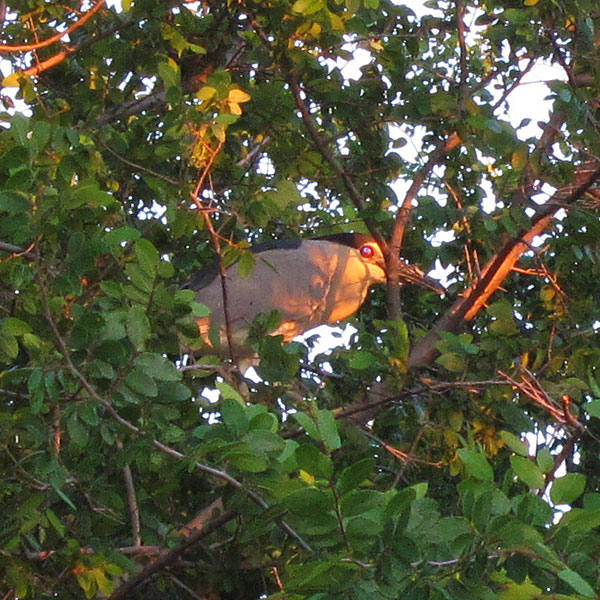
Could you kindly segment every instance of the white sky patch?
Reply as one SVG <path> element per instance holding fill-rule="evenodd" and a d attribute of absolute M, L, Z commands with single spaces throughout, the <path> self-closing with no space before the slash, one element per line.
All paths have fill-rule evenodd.
<path fill-rule="evenodd" d="M 538 61 L 528 74 L 524 76 L 519 86 L 508 96 L 508 111 L 506 115 L 512 126 L 517 127 L 525 119 L 531 119 L 531 123 L 520 129 L 518 133 L 519 138 L 523 140 L 529 137 L 539 137 L 543 132 L 538 123 L 544 124 L 548 122 L 554 101 L 550 97 L 551 91 L 546 82 L 557 80 L 565 81 L 567 77 L 563 69 L 559 65 Z M 524 69 L 526 63 L 524 60 Z"/>
<path fill-rule="evenodd" d="M 336 67 L 340 70 L 342 77 L 347 80 L 357 80 L 362 77 L 362 73 L 360 69 L 371 62 L 373 58 L 370 52 L 364 49 L 357 47 L 357 44 L 353 43 L 349 43 L 341 47 L 345 50 L 353 53 L 353 58 L 350 60 L 346 60 L 340 57 L 337 58 L 335 62 Z"/>

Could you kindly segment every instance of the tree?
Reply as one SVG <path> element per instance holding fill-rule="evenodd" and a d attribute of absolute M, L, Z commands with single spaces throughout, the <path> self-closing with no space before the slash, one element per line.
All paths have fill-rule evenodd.
<path fill-rule="evenodd" d="M 596 598 L 599 586 L 600 471 L 598 465 L 600 394 L 598 211 L 600 62 L 598 58 L 600 11 L 595 0 L 432 0 L 421 17 L 404 4 L 382 0 L 239 2 L 124 1 L 118 10 L 105 2 L 0 2 L 5 73 L 0 136 L 0 413 L 2 453 L 0 582 L 4 597 L 116 598 L 457 599 Z M 206 312 L 180 284 L 218 255 L 223 267 L 237 260 L 251 274 L 253 241 L 369 230 L 387 252 L 388 288 L 375 290 L 353 323 L 357 329 L 348 347 L 307 357 L 314 338 L 285 345 L 267 334 L 273 319 L 256 322 L 250 337 L 260 357 L 258 383 L 244 378 L 230 361 L 201 353 L 193 319 Z M 548 83 L 553 112 L 537 129 L 538 105 L 518 127 L 508 121 L 507 102 L 542 62 L 558 65 L 562 74 Z M 427 267 L 452 266 L 446 297 L 397 286 L 398 256 Z M 356 79 L 344 78 L 340 68 L 360 49 L 368 58 Z M 24 109 L 14 110 L 8 88 L 15 89 Z M 401 147 L 423 139 L 414 158 Z M 218 403 L 209 402 L 206 389 L 219 389 Z M 180 360 L 181 344 L 198 355 Z"/>

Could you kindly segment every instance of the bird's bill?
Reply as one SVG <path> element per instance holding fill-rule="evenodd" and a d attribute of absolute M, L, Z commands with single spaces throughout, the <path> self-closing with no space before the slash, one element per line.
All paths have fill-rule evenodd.
<path fill-rule="evenodd" d="M 400 268 L 399 275 L 399 281 L 403 284 L 412 284 L 435 292 L 440 295 L 445 294 L 446 290 L 438 281 L 426 275 L 423 270 L 416 266 L 407 263 L 403 263 Z"/>

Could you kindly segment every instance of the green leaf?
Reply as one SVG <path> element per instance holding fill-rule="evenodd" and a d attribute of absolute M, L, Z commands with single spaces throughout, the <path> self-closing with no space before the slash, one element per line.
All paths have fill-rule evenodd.
<path fill-rule="evenodd" d="M 144 271 L 150 276 L 155 277 L 160 260 L 158 252 L 152 243 L 146 239 L 142 238 L 137 241 L 135 245 L 135 250 L 139 264 Z"/>
<path fill-rule="evenodd" d="M 224 423 L 227 428 L 234 436 L 238 437 L 246 433 L 249 427 L 249 420 L 244 408 L 237 400 L 229 398 L 224 398 L 219 404 L 219 409 Z"/>
<path fill-rule="evenodd" d="M 24 213 L 28 211 L 30 207 L 30 204 L 27 198 L 19 196 L 15 194 L 7 192 L 0 192 L 0 211 L 3 211 L 11 213 Z"/>
<path fill-rule="evenodd" d="M 62 490 L 60 486 L 56 477 L 52 477 L 50 481 L 52 486 L 54 490 L 57 494 L 72 510 L 76 511 L 77 509 L 73 502 L 70 499 Z"/>
<path fill-rule="evenodd" d="M 114 590 L 114 583 L 106 577 L 104 569 L 100 568 L 96 568 L 92 570 L 97 586 L 99 590 L 103 595 L 107 597 L 111 595 Z"/>
<path fill-rule="evenodd" d="M 14 588 L 14 597 L 19 598 L 24 598 L 27 596 L 29 579 L 27 571 L 19 567 L 18 563 L 15 561 L 6 565 L 6 579 L 9 587 Z"/>
<path fill-rule="evenodd" d="M 493 317 L 493 321 L 490 326 L 490 330 L 495 333 L 501 335 L 515 335 L 518 331 L 515 321 L 513 304 L 505 300 L 501 300 L 490 305 L 487 309 L 488 314 Z"/>
<path fill-rule="evenodd" d="M 542 489 L 545 484 L 545 479 L 543 474 L 539 467 L 531 460 L 524 457 L 514 455 L 510 457 L 511 467 L 517 476 L 532 489 Z"/>
<path fill-rule="evenodd" d="M 19 319 L 12 317 L 5 317 L 0 323 L 0 332 L 8 336 L 17 336 L 32 332 L 31 326 L 27 323 Z"/>
<path fill-rule="evenodd" d="M 570 473 L 563 477 L 554 480 L 552 484 L 550 495 L 552 501 L 556 504 L 570 504 L 578 498 L 584 492 L 586 484 L 586 476 L 580 473 Z"/>
<path fill-rule="evenodd" d="M 294 491 L 283 499 L 283 503 L 291 512 L 303 515 L 320 515 L 328 512 L 332 508 L 333 504 L 331 495 L 314 488 L 306 488 Z"/>
<path fill-rule="evenodd" d="M 143 371 L 137 368 L 130 371 L 125 378 L 125 382 L 130 389 L 146 397 L 156 397 L 158 393 L 158 388 L 156 382 Z"/>
<path fill-rule="evenodd" d="M 586 509 L 572 508 L 570 511 L 563 515 L 560 521 L 559 527 L 564 528 L 568 528 L 570 531 L 578 533 L 585 533 L 595 528 L 600 526 L 600 508 L 596 509 Z"/>
<path fill-rule="evenodd" d="M 500 431 L 499 433 L 500 437 L 512 451 L 524 457 L 528 457 L 528 449 L 527 445 L 523 442 L 515 435 L 507 431 Z"/>
<path fill-rule="evenodd" d="M 471 449 L 464 448 L 457 450 L 457 453 L 463 463 L 464 463 L 468 473 L 473 477 L 482 481 L 489 482 L 493 481 L 493 470 L 483 453 Z"/>
<path fill-rule="evenodd" d="M 80 422 L 76 413 L 73 413 L 67 421 L 67 429 L 71 442 L 76 446 L 81 449 L 87 446 L 89 439 L 89 435 L 88 430 L 85 425 Z"/>
<path fill-rule="evenodd" d="M 209 308 L 206 305 L 193 301 L 189 303 L 192 313 L 193 317 L 201 318 L 209 316 L 211 312 Z"/>
<path fill-rule="evenodd" d="M 157 380 L 166 381 L 180 381 L 183 375 L 176 369 L 174 364 L 165 357 L 155 353 L 144 353 L 135 358 L 135 364 L 143 369 L 146 374 Z"/>
<path fill-rule="evenodd" d="M 277 456 L 286 448 L 286 442 L 280 436 L 270 431 L 264 430 L 254 430 L 244 434 L 243 441 L 247 443 L 250 448 L 269 454 Z"/>
<path fill-rule="evenodd" d="M 234 400 L 239 403 L 241 407 L 245 407 L 246 403 L 244 399 L 232 386 L 225 382 L 219 382 L 215 385 L 220 392 L 223 399 L 230 399 Z"/>
<path fill-rule="evenodd" d="M 137 351 L 142 351 L 151 335 L 150 324 L 145 311 L 143 307 L 138 305 L 134 305 L 129 310 L 127 314 L 126 325 L 128 337 Z"/>
<path fill-rule="evenodd" d="M 547 448 L 541 448 L 536 457 L 536 461 L 538 465 L 544 474 L 550 472 L 554 466 L 555 459 Z"/>
<path fill-rule="evenodd" d="M 320 479 L 328 479 L 333 472 L 333 465 L 331 458 L 321 452 L 314 446 L 310 444 L 302 444 L 296 448 L 295 453 L 296 461 L 298 468 Z"/>
<path fill-rule="evenodd" d="M 110 194 L 104 191 L 100 190 L 96 184 L 89 184 L 87 185 L 79 185 L 71 189 L 70 196 L 66 198 L 65 205 L 69 208 L 76 208 L 85 204 L 98 207 L 106 207 L 116 202 L 115 198 Z"/>
<path fill-rule="evenodd" d="M 146 272 L 139 264 L 130 263 L 125 266 L 125 273 L 137 289 L 133 290 L 128 289 L 132 286 L 124 286 L 123 290 L 132 300 L 137 301 L 137 298 L 140 298 L 139 303 L 146 304 L 149 302 L 149 296 L 153 289 L 154 285 L 154 276 Z M 139 294 L 138 290 L 144 292 L 143 294 Z M 135 292 L 132 295 L 131 291 Z"/>
<path fill-rule="evenodd" d="M 359 370 L 363 370 L 368 368 L 377 362 L 377 358 L 372 353 L 365 351 L 359 351 L 354 352 L 349 362 L 351 368 Z"/>
<path fill-rule="evenodd" d="M 111 365 L 105 361 L 99 359 L 95 359 L 90 362 L 88 373 L 90 377 L 97 378 L 102 378 L 112 380 L 115 378 L 115 371 Z"/>
<path fill-rule="evenodd" d="M 192 393 L 188 387 L 182 383 L 169 381 L 170 382 L 161 382 L 158 386 L 158 396 L 162 402 L 168 403 L 170 402 L 174 403 L 186 401 L 191 397 Z"/>
<path fill-rule="evenodd" d="M 49 123 L 45 121 L 37 121 L 33 128 L 31 139 L 31 151 L 32 157 L 37 156 L 47 145 L 50 139 L 51 127 Z"/>
<path fill-rule="evenodd" d="M 171 262 L 167 262 L 166 260 L 161 260 L 158 264 L 157 272 L 160 277 L 164 279 L 171 279 L 175 274 L 175 269 Z"/>
<path fill-rule="evenodd" d="M 164 82 L 166 88 L 174 87 L 175 88 L 179 88 L 180 84 L 180 73 L 175 61 L 170 60 L 168 61 L 158 63 L 158 73 L 161 78 Z"/>
<path fill-rule="evenodd" d="M 586 403 L 582 405 L 583 410 L 584 410 L 593 417 L 600 418 L 600 399 L 596 399 Z"/>
<path fill-rule="evenodd" d="M 237 263 L 237 272 L 241 278 L 248 278 L 251 274 L 254 268 L 256 259 L 255 255 L 250 251 L 246 251 L 241 254 L 240 258 Z"/>
<path fill-rule="evenodd" d="M 322 9 L 324 5 L 322 0 L 296 0 L 292 6 L 292 10 L 305 16 L 315 13 Z"/>
<path fill-rule="evenodd" d="M 366 458 L 354 463 L 345 469 L 341 474 L 336 485 L 336 489 L 339 495 L 342 496 L 350 491 L 355 489 L 371 475 L 375 466 L 375 460 L 371 458 Z"/>
<path fill-rule="evenodd" d="M 266 458 L 262 453 L 249 451 L 245 452 L 242 450 L 233 450 L 223 455 L 223 459 L 226 460 L 241 471 L 245 471 L 249 473 L 260 473 L 266 470 L 269 464 Z"/>
<path fill-rule="evenodd" d="M 0 356 L 4 355 L 6 362 L 17 357 L 19 352 L 18 342 L 15 337 L 5 335 L 0 332 Z"/>
<path fill-rule="evenodd" d="M 353 490 L 344 495 L 340 500 L 340 511 L 344 517 L 349 517 L 363 514 L 377 507 L 385 505 L 385 495 L 380 492 L 373 490 Z"/>
<path fill-rule="evenodd" d="M 43 374 L 41 369 L 36 368 L 32 370 L 27 382 L 27 387 L 30 397 L 30 401 L 33 414 L 38 414 L 43 408 L 43 403 L 45 392 L 45 388 L 43 380 Z"/>
<path fill-rule="evenodd" d="M 435 361 L 449 371 L 454 372 L 462 372 L 465 367 L 465 362 L 457 353 L 453 352 L 445 352 L 439 356 Z"/>
<path fill-rule="evenodd" d="M 298 423 L 306 432 L 309 436 L 318 441 L 321 441 L 321 438 L 315 422 L 309 415 L 301 411 L 298 411 L 292 415 L 293 417 Z"/>
<path fill-rule="evenodd" d="M 565 569 L 557 573 L 558 577 L 569 585 L 577 593 L 589 598 L 597 598 L 597 594 L 587 581 L 586 581 L 576 572 L 570 569 Z"/>
<path fill-rule="evenodd" d="M 542 591 L 539 587 L 528 581 L 521 583 L 516 583 L 508 582 L 504 585 L 501 593 L 497 597 L 501 600 L 536 600 L 541 597 Z"/>
<path fill-rule="evenodd" d="M 326 448 L 331 451 L 341 448 L 341 441 L 338 432 L 336 420 L 332 412 L 328 410 L 316 409 L 317 417 L 317 426 L 320 432 L 320 436 Z"/>
<path fill-rule="evenodd" d="M 64 537 L 66 529 L 57 516 L 50 508 L 47 508 L 44 514 L 50 523 L 58 533 L 60 537 Z"/>
<path fill-rule="evenodd" d="M 141 234 L 137 229 L 129 226 L 123 226 L 110 230 L 104 237 L 105 242 L 109 247 L 113 248 L 122 244 L 125 243 L 131 242 L 140 238 Z"/>
<path fill-rule="evenodd" d="M 29 141 L 28 139 L 28 135 L 30 127 L 30 120 L 18 112 L 12 116 L 10 129 L 13 138 L 16 143 L 23 146 L 27 145 Z"/>

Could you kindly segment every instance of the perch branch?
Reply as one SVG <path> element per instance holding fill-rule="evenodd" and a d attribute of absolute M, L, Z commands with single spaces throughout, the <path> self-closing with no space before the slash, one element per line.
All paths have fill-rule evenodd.
<path fill-rule="evenodd" d="M 400 254 L 406 229 L 412 210 L 412 203 L 418 191 L 435 166 L 440 160 L 444 154 L 457 147 L 462 141 L 456 132 L 450 135 L 446 140 L 441 142 L 430 155 L 427 161 L 415 176 L 411 185 L 407 192 L 403 201 L 397 212 L 393 231 L 386 257 L 386 264 L 388 277 L 387 292 L 387 305 L 390 318 L 396 318 L 400 316 L 400 301 L 398 292 L 399 282 Z"/>

